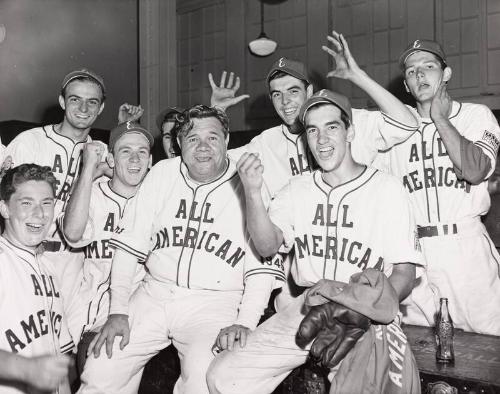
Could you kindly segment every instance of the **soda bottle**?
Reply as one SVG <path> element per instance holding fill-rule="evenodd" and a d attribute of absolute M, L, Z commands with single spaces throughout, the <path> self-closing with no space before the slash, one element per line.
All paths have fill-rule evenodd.
<path fill-rule="evenodd" d="M 436 359 L 438 363 L 454 363 L 454 355 L 453 342 L 454 330 L 453 323 L 448 310 L 448 298 L 440 298 L 440 307 L 436 327 L 436 338 L 437 344 Z"/>

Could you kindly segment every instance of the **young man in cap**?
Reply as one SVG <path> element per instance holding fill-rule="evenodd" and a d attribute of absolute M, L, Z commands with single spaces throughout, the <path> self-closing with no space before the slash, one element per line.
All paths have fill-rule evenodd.
<path fill-rule="evenodd" d="M 180 155 L 180 149 L 176 141 L 176 137 L 174 127 L 177 115 L 182 113 L 184 110 L 178 107 L 167 107 L 158 115 L 156 119 L 156 123 L 161 133 L 162 141 L 162 145 L 167 159 L 169 159 Z"/>
<path fill-rule="evenodd" d="M 259 254 L 269 256 L 281 249 L 288 251 L 295 247 L 295 252 L 291 272 L 296 283 L 304 287 L 310 287 L 325 278 L 336 281 L 336 287 L 343 287 L 352 275 L 372 267 L 385 273 L 399 300 L 404 299 L 411 291 L 415 277 L 415 264 L 420 264 L 420 256 L 415 243 L 415 227 L 408 199 L 402 186 L 396 178 L 356 162 L 351 154 L 351 145 L 356 132 L 363 133 L 353 122 L 353 114 L 349 101 L 345 96 L 326 90 L 321 90 L 304 102 L 298 118 L 303 122 L 309 148 L 320 169 L 292 179 L 275 197 L 267 210 L 261 195 L 266 169 L 257 154 L 244 153 L 237 165 L 245 190 L 248 229 Z M 304 316 L 304 294 L 294 300 L 283 310 L 276 313 L 249 335 L 246 346 L 236 346 L 232 350 L 221 353 L 211 365 L 207 378 L 211 393 L 270 393 L 292 370 L 306 361 L 310 345 L 300 348 L 295 341 L 297 331 Z M 367 329 L 366 318 L 355 328 L 363 332 Z"/>
<path fill-rule="evenodd" d="M 495 168 L 500 136 L 500 129 L 492 112 L 484 105 L 469 103 L 460 103 L 452 100 L 447 89 L 452 72 L 442 48 L 437 42 L 426 40 L 415 40 L 400 56 L 399 63 L 404 73 L 404 83 L 407 90 L 414 97 L 420 125 L 418 132 L 402 144 L 397 145 L 377 158 L 377 164 L 401 179 L 410 198 L 418 226 L 418 232 L 427 264 L 427 274 L 412 293 L 412 302 L 408 308 L 406 320 L 411 323 L 433 325 L 440 297 L 448 297 L 450 313 L 456 327 L 486 334 L 500 335 L 500 299 L 499 256 L 481 220 L 490 207 L 490 199 L 487 188 L 487 180 Z"/>
<path fill-rule="evenodd" d="M 23 164 L 7 171 L 0 184 L 0 211 L 5 223 L 5 229 L 0 237 L 0 326 L 0 392 L 7 394 L 41 392 L 69 393 L 68 374 L 71 359 L 60 354 L 71 351 L 73 345 L 65 324 L 60 287 L 54 275 L 52 263 L 44 251 L 42 243 L 52 224 L 54 212 L 55 193 L 57 182 L 49 167 L 42 167 L 35 164 Z"/>
<path fill-rule="evenodd" d="M 70 309 L 66 311 L 69 329 L 76 343 L 88 332 L 96 333 L 107 319 L 109 310 L 109 283 L 112 259 L 114 250 L 109 246 L 109 241 L 123 215 L 127 204 L 137 191 L 151 164 L 151 151 L 154 141 L 153 135 L 137 123 L 125 122 L 114 128 L 110 133 L 108 162 L 113 171 L 111 180 L 100 182 L 93 182 L 96 173 L 105 151 L 103 145 L 93 142 L 87 143 L 83 149 L 81 174 L 78 178 L 63 215 L 58 220 L 62 231 L 66 240 L 71 247 L 83 249 L 85 256 L 83 266 L 79 273 L 76 287 L 77 291 L 73 296 Z"/>

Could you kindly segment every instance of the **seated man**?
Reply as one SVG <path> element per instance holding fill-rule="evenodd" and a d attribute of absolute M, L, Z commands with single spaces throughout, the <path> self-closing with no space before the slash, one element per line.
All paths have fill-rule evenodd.
<path fill-rule="evenodd" d="M 94 357 L 88 357 L 81 379 L 80 393 L 136 393 L 144 366 L 149 359 L 171 343 L 178 349 L 181 363 L 181 375 L 173 392 L 199 394 L 208 392 L 205 377 L 208 366 L 214 357 L 211 348 L 218 333 L 222 330 L 228 337 L 244 342 L 249 331 L 255 328 L 267 304 L 272 289 L 284 279 L 283 267 L 260 259 L 250 242 L 242 202 L 244 198 L 243 188 L 235 164 L 226 155 L 228 140 L 228 120 L 226 115 L 218 109 L 198 105 L 184 111 L 176 124 L 182 157 L 161 161 L 152 168 L 128 207 L 110 244 L 116 248 L 111 271 L 111 298 L 110 315 L 95 344 Z M 131 298 L 132 281 L 138 261 L 145 262 L 147 274 Z M 100 349 L 105 341 L 107 356 L 100 356 Z M 117 335 L 123 337 L 120 343 L 113 341 Z"/>
<path fill-rule="evenodd" d="M 45 392 L 57 390 L 58 393 L 70 393 L 67 376 L 71 358 L 60 354 L 71 351 L 73 344 L 65 327 L 60 289 L 53 273 L 53 266 L 47 258 L 41 245 L 52 223 L 54 211 L 56 180 L 49 167 L 42 167 L 35 164 L 23 164 L 7 171 L 0 184 L 0 212 L 5 222 L 5 229 L 0 239 L 0 323 L 0 393 L 24 393 L 41 390 Z"/>
<path fill-rule="evenodd" d="M 119 222 L 130 199 L 135 195 L 151 164 L 151 156 L 150 152 L 155 139 L 151 133 L 136 123 L 126 122 L 114 128 L 110 133 L 108 162 L 113 170 L 112 178 L 104 182 L 93 182 L 100 162 L 105 150 L 102 144 L 93 142 L 87 143 L 83 150 L 83 161 L 81 174 L 78 178 L 63 215 L 58 220 L 66 241 L 74 248 L 83 248 L 85 257 L 71 305 L 67 312 L 68 326 L 75 341 L 79 341 L 88 332 L 92 338 L 107 320 L 109 309 L 109 284 L 112 260 L 114 249 L 109 247 L 109 241 Z M 143 274 L 143 269 L 138 267 L 138 271 Z M 80 372 L 82 367 L 79 356 Z"/>
<path fill-rule="evenodd" d="M 355 162 L 351 154 L 351 144 L 355 131 L 352 121 L 352 110 L 347 97 L 323 89 L 304 102 L 298 118 L 304 123 L 308 145 L 320 169 L 309 174 L 294 178 L 276 195 L 267 212 L 261 197 L 263 167 L 257 155 L 244 153 L 237 165 L 245 190 L 248 228 L 258 252 L 263 256 L 273 255 L 281 248 L 288 250 L 296 248 L 291 272 L 298 285 L 310 287 L 323 278 L 347 283 L 351 275 L 373 267 L 386 274 L 400 301 L 411 292 L 416 270 L 415 266 L 421 259 L 415 241 L 415 227 L 408 200 L 402 185 L 393 177 Z M 211 393 L 270 393 L 292 370 L 307 360 L 309 344 L 304 350 L 295 343 L 298 326 L 303 318 L 304 295 L 302 295 L 257 328 L 247 339 L 246 346 L 221 353 L 212 364 L 207 377 Z"/>

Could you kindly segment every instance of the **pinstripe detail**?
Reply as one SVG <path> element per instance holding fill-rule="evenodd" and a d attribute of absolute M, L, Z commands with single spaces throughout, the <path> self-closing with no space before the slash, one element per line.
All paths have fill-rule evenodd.
<path fill-rule="evenodd" d="M 110 246 L 120 249 L 133 255 L 139 259 L 141 261 L 146 261 L 148 254 L 146 254 L 120 241 L 113 238 L 109 241 Z"/>
<path fill-rule="evenodd" d="M 387 123 L 398 127 L 401 129 L 409 131 L 416 131 L 418 130 L 418 126 L 413 127 L 401 122 L 394 118 L 382 112 L 381 114 L 386 122 Z"/>
<path fill-rule="evenodd" d="M 489 246 L 490 250 L 491 257 L 494 259 L 497 265 L 497 270 L 498 270 L 497 275 L 500 279 L 500 263 L 496 257 L 495 259 L 495 253 L 494 255 L 493 250 L 495 247 L 492 243 L 491 239 L 485 234 L 483 233 L 482 235 L 486 240 Z"/>

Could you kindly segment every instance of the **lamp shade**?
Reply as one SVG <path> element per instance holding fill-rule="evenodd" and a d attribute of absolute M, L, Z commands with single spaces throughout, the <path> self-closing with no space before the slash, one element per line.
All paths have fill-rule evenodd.
<path fill-rule="evenodd" d="M 268 38 L 264 32 L 262 32 L 257 39 L 254 40 L 249 43 L 249 48 L 251 52 L 255 55 L 260 56 L 267 56 L 271 54 L 276 50 L 277 46 L 276 42 Z"/>

